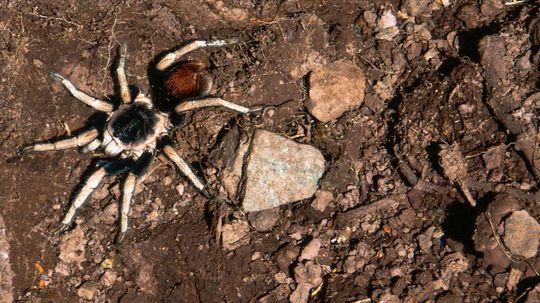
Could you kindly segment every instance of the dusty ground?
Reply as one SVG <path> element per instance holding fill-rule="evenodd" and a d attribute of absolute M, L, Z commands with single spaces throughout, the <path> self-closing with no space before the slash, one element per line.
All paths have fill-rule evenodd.
<path fill-rule="evenodd" d="M 526 247 L 534 256 L 515 256 L 504 247 L 511 237 L 501 224 L 511 211 L 523 210 L 538 219 L 540 160 L 535 152 L 538 145 L 537 115 L 539 106 L 540 26 L 538 3 L 505 4 L 498 1 L 288 1 L 210 0 L 194 5 L 189 2 L 101 1 L 86 4 L 75 2 L 8 1 L 0 10 L 0 158 L 9 159 L 20 144 L 66 135 L 98 119 L 92 109 L 75 100 L 47 76 L 53 70 L 69 76 L 80 88 L 102 98 L 113 93 L 110 68 L 120 41 L 129 44 L 128 80 L 148 92 L 147 63 L 161 52 L 193 39 L 241 37 L 242 43 L 229 47 L 199 51 L 191 55 L 207 64 L 215 79 L 215 94 L 248 106 L 267 105 L 273 114 L 242 116 L 230 112 L 204 110 L 185 118 L 176 134 L 176 147 L 206 178 L 212 188 L 219 188 L 221 172 L 234 153 L 235 146 L 228 144 L 257 128 L 267 129 L 319 148 L 329 163 L 319 188 L 332 194 L 328 201 L 301 201 L 272 212 L 279 219 L 264 231 L 252 225 L 245 245 L 228 251 L 216 240 L 215 223 L 247 218 L 234 206 L 202 198 L 166 161 L 157 161 L 133 205 L 130 235 L 119 248 L 111 243 L 118 228 L 115 220 L 118 182 L 110 177 L 79 214 L 74 229 L 59 235 L 53 233 L 71 196 L 92 165 L 91 157 L 73 150 L 29 155 L 20 160 L 0 162 L 0 215 L 9 245 L 9 269 L 1 273 L 2 300 L 10 302 L 9 293 L 19 302 L 74 302 L 86 298 L 98 302 L 284 302 L 298 285 L 298 254 L 314 238 L 322 244 L 315 261 L 323 267 L 321 287 L 312 291 L 311 302 L 506 302 L 537 301 L 540 263 L 535 247 Z M 366 98 L 362 106 L 329 123 L 317 122 L 305 109 L 310 71 L 340 59 L 352 60 L 366 73 Z M 396 25 L 382 30 L 381 17 L 388 10 L 398 19 Z"/>

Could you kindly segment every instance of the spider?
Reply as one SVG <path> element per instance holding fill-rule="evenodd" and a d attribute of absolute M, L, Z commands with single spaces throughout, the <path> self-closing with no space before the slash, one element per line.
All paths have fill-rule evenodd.
<path fill-rule="evenodd" d="M 180 61 L 185 54 L 204 47 L 222 46 L 237 43 L 237 39 L 207 41 L 196 40 L 178 49 L 167 53 L 159 59 L 153 68 L 160 80 L 154 90 L 153 99 L 148 98 L 141 92 L 132 93 L 128 84 L 125 69 L 127 50 L 126 44 L 120 45 L 115 73 L 121 104 L 117 105 L 91 96 L 80 90 L 68 79 L 57 73 L 49 74 L 53 79 L 60 82 L 72 96 L 97 110 L 108 114 L 104 127 L 93 127 L 72 137 L 35 143 L 23 146 L 16 151 L 19 157 L 28 152 L 40 152 L 81 147 L 82 152 L 101 151 L 107 156 L 104 161 L 99 161 L 96 170 L 84 181 L 80 190 L 75 194 L 67 211 L 60 225 L 59 231 L 67 230 L 72 222 L 77 211 L 107 175 L 127 174 L 122 185 L 122 197 L 120 205 L 120 231 L 117 236 L 116 243 L 122 242 L 128 229 L 128 215 L 136 184 L 152 162 L 157 153 L 163 152 L 200 193 L 208 195 L 204 185 L 172 146 L 168 138 L 174 130 L 174 117 L 184 112 L 206 107 L 220 106 L 241 113 L 249 113 L 262 109 L 241 106 L 217 97 L 208 97 L 212 84 L 212 79 L 204 69 L 203 64 L 193 61 Z M 181 101 L 171 107 L 163 98 L 171 98 Z"/>

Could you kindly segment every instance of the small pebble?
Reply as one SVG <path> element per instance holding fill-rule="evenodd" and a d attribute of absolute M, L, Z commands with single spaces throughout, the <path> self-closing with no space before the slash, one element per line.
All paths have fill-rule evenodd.
<path fill-rule="evenodd" d="M 384 29 L 396 26 L 397 22 L 396 18 L 392 12 L 391 10 L 387 10 L 385 11 L 384 11 L 379 20 L 377 25 L 380 29 Z"/>
<path fill-rule="evenodd" d="M 326 208 L 327 208 L 334 198 L 332 192 L 327 191 L 323 190 L 318 190 L 315 194 L 315 198 L 311 204 L 312 207 L 317 210 L 323 213 Z"/>
<path fill-rule="evenodd" d="M 299 258 L 299 261 L 310 260 L 314 259 L 318 254 L 321 246 L 321 242 L 318 238 L 314 238 L 304 247 Z"/>
<path fill-rule="evenodd" d="M 515 254 L 528 258 L 534 257 L 537 253 L 540 240 L 540 224 L 525 210 L 513 212 L 504 222 L 505 229 L 504 236 L 504 242 L 510 251 Z"/>
<path fill-rule="evenodd" d="M 254 228 L 260 232 L 268 232 L 272 230 L 274 226 L 276 226 L 280 218 L 279 208 L 271 208 L 273 209 L 262 210 L 262 211 L 250 213 L 248 216 L 249 221 Z"/>
<path fill-rule="evenodd" d="M 222 230 L 222 234 L 221 236 L 223 248 L 229 250 L 234 250 L 239 247 L 248 244 L 250 239 L 249 236 L 249 227 L 247 222 L 239 220 L 228 224 L 223 225 Z"/>
<path fill-rule="evenodd" d="M 100 283 L 104 286 L 108 288 L 112 286 L 115 282 L 117 278 L 117 276 L 116 272 L 112 271 L 113 270 L 108 269 L 101 275 L 100 279 Z"/>
<path fill-rule="evenodd" d="M 172 183 L 172 178 L 169 176 L 167 176 L 163 178 L 163 185 L 166 186 L 170 186 Z"/>
<path fill-rule="evenodd" d="M 184 194 L 184 190 L 185 188 L 183 184 L 181 183 L 179 183 L 176 187 L 177 193 L 178 191 L 179 196 L 182 196 Z"/>
<path fill-rule="evenodd" d="M 91 281 L 86 281 L 78 287 L 77 292 L 78 296 L 86 300 L 93 300 L 94 297 L 97 291 L 97 285 L 95 282 Z"/>
<path fill-rule="evenodd" d="M 341 60 L 330 64 L 318 70 L 314 70 L 309 80 L 310 89 L 309 92 L 309 99 L 307 103 L 307 109 L 316 119 L 322 122 L 329 122 L 338 118 L 346 112 L 359 107 L 364 102 L 365 78 L 363 71 L 354 63 L 345 60 Z"/>

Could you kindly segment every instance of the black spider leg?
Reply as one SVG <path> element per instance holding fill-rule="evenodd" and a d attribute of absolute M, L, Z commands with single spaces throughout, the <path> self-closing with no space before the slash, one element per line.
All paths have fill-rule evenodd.
<path fill-rule="evenodd" d="M 154 153 L 148 151 L 143 153 L 130 169 L 129 172 L 124 181 L 122 191 L 122 201 L 120 207 L 120 217 L 119 221 L 120 225 L 120 232 L 118 233 L 115 241 L 117 245 L 121 243 L 125 237 L 129 225 L 128 223 L 130 206 L 135 190 L 136 185 L 139 178 L 144 174 L 145 174 L 154 157 Z"/>
<path fill-rule="evenodd" d="M 97 165 L 98 167 L 85 181 L 82 185 L 81 188 L 74 197 L 58 229 L 59 233 L 67 230 L 73 221 L 78 210 L 86 201 L 90 195 L 99 185 L 105 176 L 110 175 L 116 175 L 121 174 L 129 169 L 133 164 L 133 160 L 129 158 L 125 159 L 119 159 L 99 161 Z"/>

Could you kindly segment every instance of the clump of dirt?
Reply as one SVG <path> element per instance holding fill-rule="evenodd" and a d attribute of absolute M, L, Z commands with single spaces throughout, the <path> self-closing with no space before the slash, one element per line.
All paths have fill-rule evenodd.
<path fill-rule="evenodd" d="M 0 147 L 1 161 L 2 240 L 9 242 L 0 255 L 14 274 L 0 277 L 0 301 L 189 302 L 486 302 L 496 301 L 535 302 L 540 298 L 538 243 L 520 233 L 538 233 L 540 158 L 537 114 L 540 107 L 540 12 L 534 1 L 325 1 L 204 1 L 198 4 L 181 0 L 174 3 L 102 0 L 89 5 L 81 3 L 11 1 L 0 9 L 0 110 Z M 185 58 L 203 62 L 214 79 L 212 94 L 246 106 L 266 106 L 260 114 L 241 115 L 225 111 L 201 110 L 180 118 L 173 141 L 176 149 L 219 198 L 211 200 L 199 194 L 165 159 L 158 159 L 135 196 L 130 216 L 131 230 L 121 246 L 114 246 L 121 184 L 114 178 L 107 179 L 78 215 L 72 229 L 62 234 L 54 233 L 76 188 L 97 162 L 76 151 L 52 152 L 13 158 L 19 145 L 66 135 L 105 119 L 67 94 L 47 76 L 49 72 L 62 72 L 88 94 L 107 99 L 114 94 L 111 69 L 119 43 L 126 42 L 130 50 L 127 65 L 129 82 L 150 93 L 149 63 L 162 53 L 194 39 L 239 38 L 241 42 L 231 46 L 198 50 Z M 240 181 L 242 158 L 256 129 L 265 129 L 320 150 L 327 162 L 315 197 L 258 213 L 244 213 L 233 185 Z M 362 99 L 326 119 L 318 119 L 309 113 L 311 73 L 331 67 L 336 62 L 348 62 L 366 78 Z"/>

